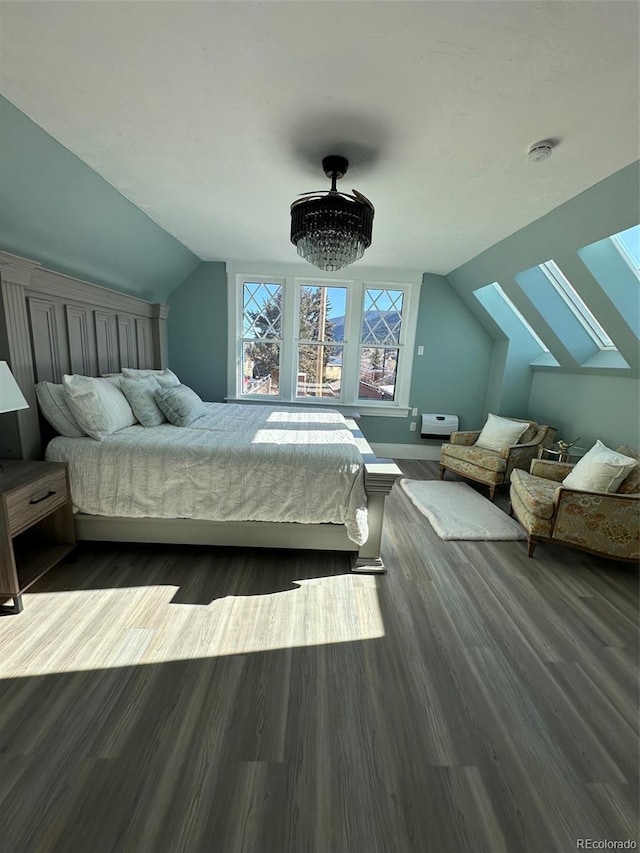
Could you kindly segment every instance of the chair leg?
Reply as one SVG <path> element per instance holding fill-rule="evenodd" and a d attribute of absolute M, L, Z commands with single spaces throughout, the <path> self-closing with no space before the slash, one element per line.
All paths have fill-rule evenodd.
<path fill-rule="evenodd" d="M 511 501 L 509 501 L 508 509 L 508 513 L 510 517 L 513 517 L 514 513 L 513 511 L 513 507 Z"/>
<path fill-rule="evenodd" d="M 444 479 L 445 467 L 442 465 L 440 465 L 439 468 L 439 479 L 442 480 Z"/>
<path fill-rule="evenodd" d="M 527 554 L 529 558 L 532 558 L 538 541 L 534 536 L 530 535 L 528 539 L 528 547 Z"/>
<path fill-rule="evenodd" d="M 489 488 L 489 498 L 493 503 L 495 496 L 496 486 L 494 485 L 490 485 Z"/>

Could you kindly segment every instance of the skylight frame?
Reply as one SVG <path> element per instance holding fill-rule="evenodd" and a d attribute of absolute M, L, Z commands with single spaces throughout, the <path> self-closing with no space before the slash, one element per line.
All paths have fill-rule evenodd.
<path fill-rule="evenodd" d="M 623 259 L 630 267 L 640 284 L 640 265 L 631 254 L 626 246 L 616 233 L 609 238 Z"/>
<path fill-rule="evenodd" d="M 545 352 L 549 354 L 550 350 L 533 328 L 524 316 L 515 305 L 498 282 L 492 282 L 491 285 L 500 296 L 506 304 L 513 312 L 524 327 L 542 349 Z"/>
<path fill-rule="evenodd" d="M 613 351 L 617 349 L 614 343 L 570 282 L 554 261 L 551 259 L 539 264 L 539 268 L 545 275 L 558 294 L 563 300 L 599 349 Z"/>

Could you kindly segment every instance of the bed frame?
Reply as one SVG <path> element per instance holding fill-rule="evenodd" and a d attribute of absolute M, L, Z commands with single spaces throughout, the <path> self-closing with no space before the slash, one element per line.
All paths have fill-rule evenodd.
<path fill-rule="evenodd" d="M 45 269 L 36 262 L 0 251 L 0 359 L 7 361 L 30 407 L 23 411 L 0 415 L 0 458 L 41 459 L 50 433 L 40 416 L 34 388 L 39 381 L 61 382 L 64 372 L 94 376 L 119 371 L 123 368 L 163 368 L 167 366 L 167 327 L 168 305 L 156 304 Z M 343 525 L 252 522 L 215 522 L 188 519 L 120 518 L 75 514 L 76 538 L 84 540 L 331 550 L 350 552 L 353 572 L 384 572 L 380 551 L 385 498 L 402 473 L 392 460 L 376 458 L 354 420 L 348 421 L 364 460 L 370 535 L 360 548 L 349 539 Z"/>

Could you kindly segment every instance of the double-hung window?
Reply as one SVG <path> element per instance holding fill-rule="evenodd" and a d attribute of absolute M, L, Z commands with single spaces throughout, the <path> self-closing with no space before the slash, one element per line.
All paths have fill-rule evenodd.
<path fill-rule="evenodd" d="M 404 415 L 408 406 L 420 282 L 418 274 L 410 281 L 388 282 L 371 277 L 355 279 L 318 277 L 298 274 L 270 275 L 228 270 L 229 294 L 229 354 L 228 399 L 339 406 L 348 411 L 356 409 L 372 414 Z"/>

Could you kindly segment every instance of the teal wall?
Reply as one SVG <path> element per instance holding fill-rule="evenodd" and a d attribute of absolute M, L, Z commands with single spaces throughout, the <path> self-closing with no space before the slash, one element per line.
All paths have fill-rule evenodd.
<path fill-rule="evenodd" d="M 624 444 L 640 448 L 640 384 L 635 380 L 608 376 L 574 375 L 537 372 L 534 377 L 529 407 L 530 418 L 558 427 L 558 437 L 567 440 L 580 436 L 579 446 L 590 448 L 598 438 L 608 446 L 614 448 Z"/>
<path fill-rule="evenodd" d="M 221 262 L 203 262 L 170 294 L 168 301 L 170 308 L 168 323 L 169 364 L 184 384 L 190 386 L 206 401 L 221 402 L 227 394 L 227 281 L 225 264 Z"/>
<path fill-rule="evenodd" d="M 38 261 L 48 268 L 155 302 L 163 302 L 171 291 L 200 263 L 199 259 L 68 150 L 35 124 L 9 102 L 0 96 L 0 249 Z"/>
<path fill-rule="evenodd" d="M 450 273 L 447 277 L 457 292 L 496 340 L 496 359 L 503 359 L 503 369 L 497 369 L 494 363 L 487 391 L 487 408 L 498 400 L 501 414 L 526 414 L 535 419 L 558 426 L 562 437 L 581 435 L 588 440 L 598 439 L 618 445 L 624 442 L 639 445 L 638 370 L 640 351 L 633 321 L 615 292 L 608 295 L 586 263 L 592 256 L 582 248 L 640 223 L 640 163 L 634 163 L 572 199 Z M 516 275 L 553 257 L 611 336 L 630 367 L 626 370 L 604 370 L 579 363 L 516 284 Z M 510 342 L 505 353 L 505 337 L 496 333 L 494 321 L 473 294 L 475 290 L 496 280 L 560 361 L 559 368 L 529 368 L 530 355 Z M 523 411 L 523 401 L 528 395 L 527 411 Z"/>
<path fill-rule="evenodd" d="M 422 345 L 426 348 L 423 356 L 414 355 L 410 406 L 418 408 L 419 413 L 446 413 L 459 415 L 461 429 L 473 429 L 485 421 L 485 403 L 493 353 L 493 340 L 483 326 L 443 276 L 424 273 L 417 324 L 415 347 Z M 370 442 L 433 445 L 438 443 L 420 438 L 420 421 L 416 432 L 409 431 L 410 418 L 364 417 L 360 421 L 363 433 Z"/>

